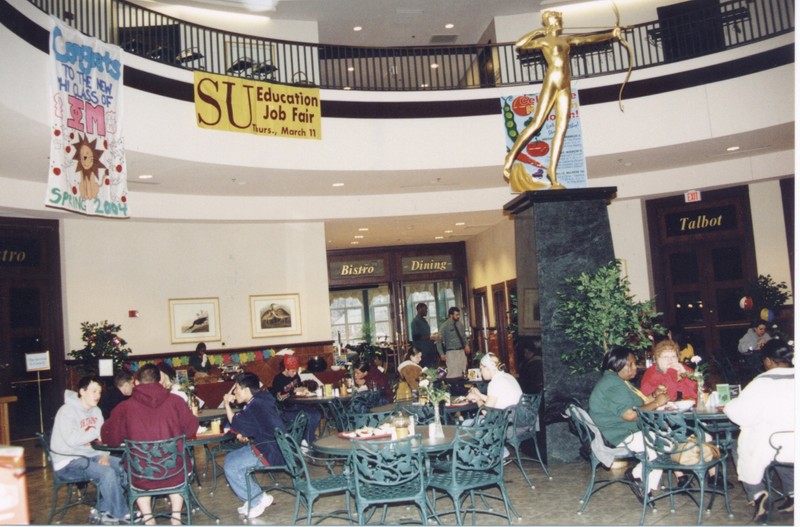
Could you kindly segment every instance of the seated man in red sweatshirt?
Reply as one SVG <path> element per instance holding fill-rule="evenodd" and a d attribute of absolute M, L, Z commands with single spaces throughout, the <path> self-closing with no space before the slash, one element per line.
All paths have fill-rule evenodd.
<path fill-rule="evenodd" d="M 183 399 L 165 389 L 160 383 L 160 371 L 155 364 L 145 364 L 138 372 L 139 383 L 134 389 L 131 397 L 114 408 L 109 419 L 104 422 L 101 431 L 102 441 L 111 446 L 117 446 L 126 440 L 141 441 L 153 441 L 167 439 L 182 435 L 192 437 L 196 435 L 199 423 Z M 170 494 L 172 517 L 170 522 L 174 525 L 180 525 L 183 500 L 181 494 Z M 149 496 L 136 500 L 146 525 L 155 525 Z M 158 483 L 158 487 L 167 487 L 179 483 L 166 480 Z M 154 483 L 148 481 L 134 482 L 138 486 L 144 488 Z M 185 463 L 191 462 L 187 455 Z"/>

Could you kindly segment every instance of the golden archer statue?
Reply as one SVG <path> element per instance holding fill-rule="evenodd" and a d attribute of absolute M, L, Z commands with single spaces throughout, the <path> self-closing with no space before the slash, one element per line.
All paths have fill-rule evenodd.
<path fill-rule="evenodd" d="M 539 96 L 539 100 L 530 123 L 517 138 L 505 159 L 503 176 L 515 192 L 521 192 L 546 188 L 546 184 L 534 180 L 519 163 L 515 165 L 515 160 L 521 151 L 541 129 L 551 111 L 555 108 L 555 129 L 551 147 L 550 165 L 547 171 L 547 176 L 551 183 L 550 189 L 565 189 L 557 180 L 557 167 L 561 153 L 569 119 L 571 98 L 570 50 L 572 46 L 597 43 L 617 39 L 630 49 L 622 36 L 622 27 L 618 24 L 610 31 L 599 33 L 575 34 L 563 34 L 562 14 L 554 11 L 543 11 L 542 16 L 543 28 L 537 29 L 523 36 L 516 42 L 515 47 L 521 50 L 540 50 L 548 66 Z M 618 20 L 618 11 L 614 8 Z"/>

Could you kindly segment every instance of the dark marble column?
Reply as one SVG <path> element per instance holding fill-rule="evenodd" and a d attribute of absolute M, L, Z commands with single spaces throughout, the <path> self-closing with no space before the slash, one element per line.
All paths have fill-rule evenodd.
<path fill-rule="evenodd" d="M 595 188 L 532 192 L 521 194 L 505 205 L 504 209 L 510 213 L 515 221 L 516 265 L 520 336 L 521 344 L 541 334 L 544 396 L 542 406 L 542 418 L 546 428 L 546 450 L 549 461 L 572 461 L 578 459 L 579 441 L 569 430 L 567 422 L 560 421 L 558 414 L 570 399 L 576 399 L 583 405 L 587 405 L 590 392 L 599 377 L 598 373 L 572 375 L 560 356 L 574 348 L 557 324 L 555 313 L 558 302 L 557 292 L 563 290 L 564 279 L 586 272 L 593 272 L 615 258 L 606 206 L 616 193 L 616 187 Z M 530 311 L 538 308 L 539 318 Z"/>

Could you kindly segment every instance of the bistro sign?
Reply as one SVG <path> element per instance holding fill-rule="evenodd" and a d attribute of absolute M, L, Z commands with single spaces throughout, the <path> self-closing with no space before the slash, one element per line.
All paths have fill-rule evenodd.
<path fill-rule="evenodd" d="M 667 236 L 672 237 L 698 234 L 702 233 L 732 230 L 737 229 L 736 205 L 731 205 L 678 212 L 666 215 L 665 219 Z"/>
<path fill-rule="evenodd" d="M 0 267 L 36 267 L 40 265 L 41 260 L 38 241 L 32 239 L 0 238 Z"/>
<path fill-rule="evenodd" d="M 340 262 L 333 262 L 329 264 L 329 270 L 331 279 L 335 279 L 357 277 L 377 277 L 384 276 L 385 273 L 383 260 L 378 259 L 376 260 L 360 260 Z"/>
<path fill-rule="evenodd" d="M 452 255 L 437 255 L 426 257 L 408 257 L 402 258 L 402 268 L 403 274 L 451 272 L 453 270 Z"/>

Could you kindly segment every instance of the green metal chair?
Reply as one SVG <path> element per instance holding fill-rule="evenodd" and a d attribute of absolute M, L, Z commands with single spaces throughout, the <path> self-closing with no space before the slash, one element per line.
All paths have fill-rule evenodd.
<path fill-rule="evenodd" d="M 154 497 L 168 494 L 181 494 L 184 500 L 186 511 L 186 524 L 191 525 L 193 500 L 191 489 L 192 472 L 189 461 L 190 456 L 187 450 L 185 434 L 168 439 L 155 441 L 125 441 L 123 458 L 126 471 L 128 486 L 127 492 L 130 518 L 132 526 L 135 518 L 134 504 L 139 497 Z M 171 518 L 171 511 L 167 513 L 157 513 L 153 508 L 153 516 Z"/>
<path fill-rule="evenodd" d="M 389 410 L 385 411 L 379 412 L 355 413 L 349 413 L 349 423 L 353 426 L 348 430 L 356 430 L 363 427 L 370 427 L 375 428 L 391 419 L 396 412 L 396 410 Z"/>
<path fill-rule="evenodd" d="M 604 479 L 597 479 L 597 468 L 601 463 L 609 469 L 615 461 L 633 458 L 637 455 L 624 447 L 615 447 L 606 443 L 600 431 L 589 414 L 582 408 L 574 404 L 570 404 L 565 411 L 577 434 L 582 446 L 580 451 L 589 459 L 591 466 L 591 476 L 578 511 L 579 515 L 583 513 L 593 495 L 604 488 L 614 483 L 624 483 L 630 487 L 633 483 L 622 477 L 611 477 Z"/>
<path fill-rule="evenodd" d="M 352 475 L 356 509 L 359 524 L 363 525 L 372 517 L 374 511 L 367 517 L 367 509 L 382 506 L 381 524 L 385 524 L 389 504 L 412 503 L 419 507 L 422 525 L 427 525 L 428 517 L 426 494 L 426 472 L 420 434 L 398 440 L 385 440 L 362 441 L 351 439 L 351 454 L 349 464 Z"/>
<path fill-rule="evenodd" d="M 274 485 L 271 490 L 281 491 L 290 494 L 296 493 L 293 487 L 280 486 L 274 476 L 273 472 L 278 471 L 287 471 L 287 465 L 268 465 L 261 465 L 248 467 L 245 471 L 246 492 L 249 497 L 251 494 L 251 480 L 254 480 L 254 474 L 259 473 L 267 473 L 270 477 Z M 288 435 L 298 443 L 299 445 L 305 434 L 308 423 L 308 418 L 306 412 L 301 412 L 297 414 L 287 430 Z M 248 505 L 248 515 L 249 513 L 249 503 Z"/>
<path fill-rule="evenodd" d="M 512 512 L 521 520 L 514 510 L 508 496 L 504 481 L 503 462 L 503 452 L 511 409 L 500 410 L 486 407 L 484 415 L 479 417 L 472 426 L 459 426 L 453 446 L 452 455 L 448 462 L 438 464 L 437 469 L 432 473 L 428 482 L 428 488 L 432 490 L 431 501 L 436 519 L 443 514 L 455 514 L 457 525 L 463 525 L 463 513 L 471 512 L 474 525 L 476 513 L 487 514 L 506 518 L 510 525 Z M 446 493 L 452 500 L 454 507 L 452 511 L 439 512 L 435 510 L 437 490 Z M 490 507 L 479 509 L 475 507 L 475 496 L 481 497 L 486 504 L 486 498 L 501 500 L 505 507 L 504 512 L 499 512 Z M 485 491 L 496 486 L 500 490 L 500 495 L 489 495 Z M 461 505 L 468 495 L 470 500 L 469 506 L 465 508 Z"/>
<path fill-rule="evenodd" d="M 643 459 L 643 473 L 642 477 L 644 497 L 640 524 L 644 524 L 647 512 L 647 507 L 664 498 L 670 498 L 670 511 L 675 512 L 675 494 L 687 494 L 698 506 L 698 525 L 702 524 L 706 494 L 723 495 L 728 515 L 732 517 L 728 493 L 727 470 L 728 453 L 722 450 L 719 457 L 704 462 L 707 449 L 703 443 L 707 437 L 692 409 L 688 420 L 683 411 L 645 411 L 637 408 L 637 423 L 643 435 L 645 448 Z M 668 489 L 656 496 L 650 496 L 648 486 L 648 477 L 651 471 L 661 469 L 667 475 Z M 699 462 L 691 465 L 678 463 L 672 458 L 699 447 Z M 716 467 L 718 477 L 722 477 L 723 489 L 706 488 L 706 475 L 711 467 Z M 681 486 L 673 488 L 671 474 L 676 471 L 693 476 Z M 697 480 L 698 488 L 692 485 L 693 480 Z"/>
<path fill-rule="evenodd" d="M 350 491 L 351 483 L 347 474 L 331 474 L 322 478 L 312 479 L 298 441 L 291 436 L 277 429 L 275 433 L 276 440 L 285 461 L 285 469 L 291 477 L 294 489 L 295 499 L 295 506 L 292 520 L 292 524 L 297 524 L 301 502 L 306 510 L 306 524 L 310 526 L 312 517 L 319 517 L 320 521 L 328 517 L 336 517 L 343 518 L 336 512 L 323 515 L 313 515 L 313 505 L 317 498 L 323 495 L 338 493 L 344 493 L 346 505 L 346 520 L 351 521 L 350 506 Z"/>
<path fill-rule="evenodd" d="M 522 460 L 534 461 L 539 463 L 548 479 L 553 479 L 542 459 L 537 439 L 537 428 L 539 421 L 539 411 L 542 398 L 542 393 L 536 394 L 524 394 L 513 410 L 511 423 L 508 431 L 507 446 L 514 449 L 515 455 L 512 462 L 519 468 L 531 488 L 535 488 L 522 464 Z M 521 454 L 521 444 L 527 440 L 531 440 L 536 450 L 536 459 Z"/>
<path fill-rule="evenodd" d="M 779 431 L 771 434 L 769 441 L 770 446 L 775 452 L 773 460 L 765 470 L 764 479 L 768 495 L 766 509 L 767 513 L 765 523 L 768 523 L 774 504 L 779 500 L 791 497 L 785 489 L 778 490 L 773 483 L 778 474 L 778 469 L 783 468 L 789 468 L 794 469 L 794 463 L 787 461 L 779 461 L 778 458 L 781 457 L 781 450 L 786 447 L 783 445 L 794 443 L 794 431 Z"/>
<path fill-rule="evenodd" d="M 77 505 L 87 505 L 96 510 L 99 497 L 99 493 L 95 487 L 94 499 L 90 499 L 88 491 L 88 484 L 95 482 L 87 475 L 79 479 L 64 479 L 59 476 L 53 468 L 50 446 L 50 433 L 38 433 L 37 431 L 36 436 L 45 454 L 47 463 L 52 470 L 53 490 L 51 510 L 47 523 L 50 524 L 55 516 L 60 513 L 59 517 L 56 523 L 60 523 L 64 516 L 67 510 Z M 66 501 L 61 507 L 57 507 L 58 499 L 58 492 L 61 487 L 66 487 Z M 86 488 L 82 491 L 79 487 L 80 484 L 86 484 Z M 88 466 L 89 458 L 83 458 Z"/>
<path fill-rule="evenodd" d="M 426 425 L 432 422 L 435 415 L 433 406 L 428 404 L 422 405 L 418 404 L 404 403 L 401 406 L 406 413 L 415 417 L 415 424 L 422 425 Z"/>

